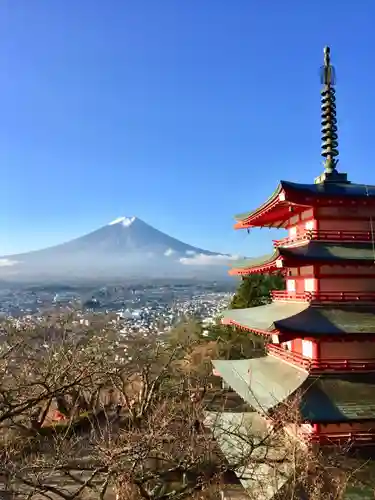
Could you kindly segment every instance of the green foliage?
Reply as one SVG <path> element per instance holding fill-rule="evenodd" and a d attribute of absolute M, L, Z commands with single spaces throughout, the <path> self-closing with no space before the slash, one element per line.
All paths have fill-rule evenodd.
<path fill-rule="evenodd" d="M 261 336 L 250 333 L 228 325 L 223 325 L 219 320 L 215 323 L 207 328 L 208 332 L 207 338 L 218 342 L 220 352 L 222 357 L 229 359 L 243 359 L 255 357 L 264 354 L 264 340 Z M 281 274 L 266 275 L 260 274 L 255 274 L 243 278 L 230 304 L 230 308 L 234 309 L 254 307 L 266 304 L 271 301 L 271 291 L 285 289 L 285 281 Z"/>
<path fill-rule="evenodd" d="M 283 276 L 279 274 L 273 274 L 269 275 L 261 274 L 252 274 L 254 275 L 247 276 L 243 278 L 232 300 L 230 307 L 232 309 L 248 308 L 263 305 L 268 303 L 272 300 L 270 294 L 272 290 L 280 290 L 285 289 L 285 282 Z"/>
<path fill-rule="evenodd" d="M 168 344 L 174 347 L 178 345 L 188 346 L 195 343 L 201 339 L 202 335 L 202 326 L 200 322 L 193 318 L 189 319 L 186 318 L 175 326 L 169 333 L 167 337 Z"/>
<path fill-rule="evenodd" d="M 262 337 L 250 333 L 231 326 L 221 324 L 220 320 L 218 320 L 207 328 L 208 332 L 207 340 L 215 340 L 218 344 L 220 358 L 229 359 L 249 359 L 264 354 L 264 342 Z"/>
<path fill-rule="evenodd" d="M 188 351 L 198 345 L 203 345 L 211 341 L 216 341 L 220 358 L 233 359 L 244 359 L 258 356 L 264 354 L 264 340 L 261 336 L 250 333 L 231 326 L 223 325 L 218 319 L 214 324 L 206 326 L 202 329 L 202 324 L 198 321 L 194 319 L 185 319 L 173 328 L 167 338 L 169 345 L 174 346 L 184 346 Z M 232 300 L 230 308 L 236 309 L 253 307 L 269 303 L 271 299 L 270 292 L 273 290 L 285 289 L 285 282 L 283 276 L 279 274 L 268 275 L 256 274 L 243 278 Z"/>

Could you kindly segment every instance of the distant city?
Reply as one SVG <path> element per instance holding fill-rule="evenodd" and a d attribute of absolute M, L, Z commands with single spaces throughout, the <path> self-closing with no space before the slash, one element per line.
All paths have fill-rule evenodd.
<path fill-rule="evenodd" d="M 10 318 L 17 323 L 34 322 L 46 315 L 56 312 L 73 311 L 81 317 L 83 322 L 94 313 L 104 313 L 116 315 L 120 324 L 122 334 L 137 333 L 143 334 L 167 331 L 184 318 L 195 318 L 204 323 L 208 323 L 214 320 L 222 310 L 226 308 L 232 297 L 235 287 L 235 282 L 225 281 L 221 283 L 217 282 L 199 283 L 192 282 L 180 283 L 161 283 L 121 285 L 120 284 L 94 287 L 89 285 L 81 286 L 46 285 L 42 286 L 19 286 L 1 285 L 0 290 L 0 316 L 4 318 Z"/>
<path fill-rule="evenodd" d="M 57 246 L 23 254 L 0 258 L 0 315 L 18 324 L 37 323 L 50 314 L 72 312 L 78 317 L 78 324 L 91 324 L 93 314 L 103 313 L 115 316 L 116 329 L 121 335 L 159 333 L 168 331 L 183 318 L 195 318 L 203 322 L 213 321 L 222 309 L 226 308 L 235 289 L 235 281 L 227 276 L 228 263 L 235 257 L 212 252 L 186 244 L 154 228 L 136 217 L 120 217 L 93 232 Z"/>

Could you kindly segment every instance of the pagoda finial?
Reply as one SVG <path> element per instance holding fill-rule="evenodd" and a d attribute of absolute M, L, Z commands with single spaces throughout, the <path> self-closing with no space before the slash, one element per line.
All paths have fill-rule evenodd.
<path fill-rule="evenodd" d="M 323 87 L 321 91 L 322 126 L 322 148 L 321 155 L 325 158 L 324 165 L 326 173 L 331 174 L 336 173 L 336 167 L 338 162 L 337 157 L 339 155 L 338 146 L 337 124 L 336 115 L 336 101 L 334 85 L 335 85 L 335 72 L 334 68 L 331 64 L 330 57 L 330 47 L 324 47 L 324 64 L 321 71 L 321 76 Z"/>

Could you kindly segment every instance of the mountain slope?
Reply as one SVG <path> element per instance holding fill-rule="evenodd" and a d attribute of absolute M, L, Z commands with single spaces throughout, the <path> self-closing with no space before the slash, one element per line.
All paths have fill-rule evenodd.
<path fill-rule="evenodd" d="M 171 276 L 175 277 L 196 275 L 197 271 L 210 275 L 224 274 L 224 267 L 232 257 L 212 252 L 186 244 L 154 228 L 136 217 L 121 217 L 107 225 L 81 237 L 53 247 L 27 253 L 0 258 L 0 277 L 6 276 L 39 277 L 45 279 L 49 277 L 59 278 L 68 277 L 109 277 L 164 277 Z"/>

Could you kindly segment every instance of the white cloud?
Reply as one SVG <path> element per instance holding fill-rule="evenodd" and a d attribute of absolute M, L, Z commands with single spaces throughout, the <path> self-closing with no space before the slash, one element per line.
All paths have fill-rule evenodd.
<path fill-rule="evenodd" d="M 168 256 L 166 257 L 170 256 L 176 252 L 173 249 L 169 248 L 164 252 L 164 256 Z"/>
<path fill-rule="evenodd" d="M 187 250 L 186 253 L 188 255 L 195 255 L 196 253 L 196 251 L 192 250 Z"/>
<path fill-rule="evenodd" d="M 19 263 L 19 261 L 9 259 L 5 258 L 1 258 L 3 259 L 0 259 L 0 267 L 8 267 L 13 266 Z"/>
<path fill-rule="evenodd" d="M 240 256 L 236 255 L 224 255 L 220 254 L 212 255 L 208 255 L 200 253 L 195 255 L 191 257 L 186 257 L 180 258 L 180 262 L 185 265 L 222 265 L 234 260 L 238 260 Z"/>

